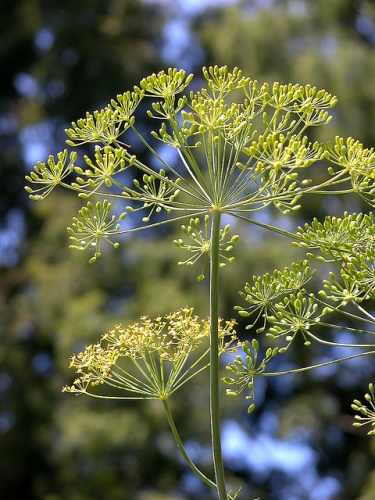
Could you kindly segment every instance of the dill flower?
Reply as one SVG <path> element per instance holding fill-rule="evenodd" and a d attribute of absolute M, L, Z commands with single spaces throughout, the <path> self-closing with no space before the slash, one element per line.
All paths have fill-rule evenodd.
<path fill-rule="evenodd" d="M 199 320 L 198 316 L 193 314 L 193 308 L 183 308 L 178 311 L 151 319 L 147 316 L 140 317 L 140 321 L 125 327 L 116 324 L 110 332 L 104 334 L 98 343 L 87 346 L 84 351 L 72 356 L 70 366 L 75 369 L 78 376 L 71 387 L 64 387 L 63 391 L 103 398 L 130 399 L 157 399 L 164 400 L 189 380 L 209 366 L 207 356 L 209 352 L 208 341 L 210 334 L 210 320 Z M 235 339 L 234 320 L 226 321 L 219 320 L 219 353 L 235 351 Z M 101 395 L 96 392 L 94 387 L 105 385 L 131 393 L 131 395 L 123 396 Z"/>
<path fill-rule="evenodd" d="M 368 435 L 375 435 L 375 401 L 374 386 L 371 382 L 369 385 L 369 393 L 366 393 L 364 397 L 366 402 L 364 403 L 356 399 L 351 406 L 353 410 L 359 412 L 354 417 L 356 421 L 353 424 L 354 427 L 360 427 L 366 425 L 370 425 L 372 429 L 368 431 Z"/>

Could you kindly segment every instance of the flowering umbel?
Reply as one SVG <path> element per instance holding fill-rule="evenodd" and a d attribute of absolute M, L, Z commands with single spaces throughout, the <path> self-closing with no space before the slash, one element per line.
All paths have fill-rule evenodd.
<path fill-rule="evenodd" d="M 366 403 L 363 403 L 357 399 L 353 401 L 352 408 L 355 411 L 359 413 L 355 415 L 356 422 L 352 425 L 355 427 L 360 427 L 366 425 L 371 425 L 371 429 L 368 431 L 368 435 L 375 435 L 375 401 L 374 386 L 371 382 L 369 385 L 369 392 L 364 395 Z"/>
<path fill-rule="evenodd" d="M 345 213 L 343 218 L 327 216 L 323 223 L 316 219 L 294 233 L 265 221 L 255 213 L 274 206 L 283 214 L 299 209 L 304 196 L 310 194 L 339 196 L 355 193 L 374 207 L 375 181 L 375 149 L 365 149 L 357 140 L 337 137 L 333 143 L 310 142 L 309 128 L 327 124 L 331 120 L 330 109 L 336 105 L 336 97 L 311 85 L 259 83 L 241 74 L 241 70 L 215 67 L 203 68 L 204 87 L 187 91 L 194 75 L 186 75 L 184 70 L 171 69 L 146 77 L 132 91 L 120 94 L 103 109 L 88 113 L 66 130 L 68 146 L 73 148 L 92 143 L 91 157 L 66 150 L 37 164 L 28 176 L 26 189 L 32 200 L 42 200 L 58 186 L 73 190 L 82 199 L 91 198 L 68 228 L 72 248 L 92 251 L 91 264 L 104 253 L 104 245 L 111 244 L 117 249 L 123 235 L 173 222 L 182 223 L 183 237 L 173 240 L 177 247 L 190 253 L 189 257 L 178 263 L 190 266 L 203 260 L 199 281 L 204 278 L 205 261 L 209 261 L 209 320 L 200 320 L 189 307 L 154 319 L 146 317 L 126 327 L 117 325 L 98 342 L 72 357 L 71 364 L 79 377 L 64 391 L 104 398 L 129 399 L 158 399 L 162 401 L 174 438 L 187 464 L 223 500 L 235 498 L 227 493 L 220 439 L 219 356 L 222 352 L 237 353 L 227 367 L 229 376 L 223 378 L 229 396 L 236 396 L 244 390 L 248 391 L 249 413 L 254 410 L 254 377 L 298 373 L 342 361 L 375 354 L 373 300 L 375 296 L 375 232 L 372 215 Z M 235 307 L 241 316 L 248 319 L 247 330 L 266 336 L 268 345 L 263 346 L 254 338 L 237 343 L 233 321 L 222 322 L 219 317 L 219 270 L 227 263 L 233 262 L 232 249 L 239 235 L 229 236 L 229 227 L 223 217 L 283 235 L 307 252 L 306 259 L 287 268 L 251 278 L 239 294 L 246 303 Z M 210 370 L 209 398 L 211 439 L 215 482 L 205 477 L 192 462 L 183 447 L 168 406 L 167 397 L 209 366 Z M 268 365 L 278 355 L 286 352 L 296 338 L 309 348 L 313 342 L 333 352 L 329 360 L 284 371 L 269 372 Z M 361 414 L 356 417 L 357 425 L 374 422 L 374 393 L 372 385 L 366 397 L 368 407 L 355 400 L 353 408 Z M 154 161 L 144 163 L 134 154 L 130 143 L 132 138 L 145 147 Z M 323 284 L 317 284 L 323 275 L 310 267 L 313 258 L 328 268 Z M 343 332 L 362 336 L 363 340 L 340 341 Z M 156 125 L 148 132 L 141 122 L 143 113 Z M 350 348 L 350 355 L 336 357 L 337 348 Z M 342 315 L 339 323 L 332 319 L 333 313 Z"/>
<path fill-rule="evenodd" d="M 157 399 L 164 400 L 190 379 L 208 367 L 208 340 L 210 333 L 210 325 L 208 320 L 201 320 L 194 314 L 193 308 L 184 308 L 164 316 L 159 316 L 154 319 L 144 316 L 137 322 L 125 327 L 117 325 L 110 331 L 102 336 L 100 342 L 87 346 L 84 351 L 72 356 L 70 366 L 76 369 L 78 376 L 71 387 L 65 387 L 63 391 L 100 397 L 122 399 Z M 236 339 L 234 328 L 235 322 L 231 320 L 224 323 L 220 320 L 220 353 L 234 350 L 233 343 Z M 105 385 L 131 394 L 114 397 L 112 392 L 100 396 L 94 387 Z"/>

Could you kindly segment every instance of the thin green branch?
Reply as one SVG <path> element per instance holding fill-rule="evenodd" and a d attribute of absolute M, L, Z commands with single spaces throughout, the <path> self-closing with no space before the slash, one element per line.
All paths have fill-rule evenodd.
<path fill-rule="evenodd" d="M 173 217 L 169 219 L 167 219 L 150 224 L 146 224 L 146 225 L 124 230 L 119 230 L 116 234 L 123 235 L 128 234 L 140 231 L 157 227 L 174 222 L 183 220 L 189 218 L 200 216 L 203 214 L 207 213 L 207 210 L 203 210 L 193 212 L 191 213 L 189 212 L 177 217 Z"/>
<path fill-rule="evenodd" d="M 304 332 L 306 336 L 307 336 L 319 343 L 323 345 L 331 346 L 335 347 L 352 348 L 375 348 L 374 344 L 361 344 L 343 343 L 324 340 L 318 337 L 306 329 Z M 369 332 L 364 332 L 358 329 L 351 329 L 344 327 L 346 328 L 341 328 L 347 331 L 353 331 L 357 333 L 371 333 Z M 330 328 L 339 328 L 339 325 L 333 325 L 321 323 L 321 326 L 326 326 Z"/>
<path fill-rule="evenodd" d="M 209 363 L 204 365 L 196 371 L 193 371 L 209 352 L 209 349 L 207 349 L 192 365 L 188 367 L 182 375 L 178 377 L 178 382 L 176 385 L 174 382 L 181 371 L 185 363 L 179 367 L 178 372 L 173 381 L 173 389 L 170 393 L 174 392 L 188 381 L 209 367 Z M 190 375 L 189 375 L 192 371 L 194 372 Z"/>
<path fill-rule="evenodd" d="M 235 217 L 236 218 L 244 221 L 271 231 L 282 235 L 292 239 L 301 239 L 302 242 L 302 238 L 298 236 L 298 234 L 280 228 L 254 219 L 249 218 L 243 215 L 240 215 L 238 212 L 230 210 L 227 213 Z"/>
<path fill-rule="evenodd" d="M 181 189 L 186 193 L 194 197 L 201 202 L 205 200 L 201 196 L 203 191 L 203 194 L 206 195 L 206 200 L 210 200 L 208 196 L 202 188 L 201 184 L 196 178 L 190 169 L 184 157 L 181 152 L 180 148 L 176 148 L 178 154 L 189 174 L 195 182 L 199 189 L 198 189 L 193 185 L 189 183 L 188 184 L 192 191 L 187 190 L 179 185 L 175 185 L 175 187 Z M 137 130 L 133 125 L 132 130 L 152 154 L 171 172 L 178 178 L 182 178 L 180 174 L 157 153 L 155 149 L 151 146 Z M 154 171 L 150 168 L 138 161 L 137 160 L 137 165 L 139 168 L 147 173 L 152 174 L 157 176 L 157 172 Z M 183 149 L 185 153 L 188 146 Z M 190 157 L 193 155 L 189 154 L 188 156 Z M 162 181 L 164 179 L 161 177 Z"/>
<path fill-rule="evenodd" d="M 338 307 L 334 307 L 330 304 L 322 300 L 318 297 L 314 295 L 313 299 L 324 307 L 328 307 L 332 309 L 332 312 L 340 313 L 342 315 L 353 320 L 366 323 L 371 325 L 375 325 L 375 320 L 374 316 L 364 309 L 356 302 L 352 301 L 350 305 L 354 306 L 366 316 L 366 319 L 360 316 L 351 312 L 341 308 L 341 303 Z M 346 327 L 342 325 L 336 325 L 325 323 L 319 323 L 322 325 L 333 328 L 340 329 L 344 329 L 348 331 L 352 331 L 357 333 L 361 333 L 374 335 L 375 331 L 364 330 L 362 329 L 357 329 L 350 327 Z M 309 296 L 309 294 L 306 295 Z"/>
<path fill-rule="evenodd" d="M 206 484 L 212 489 L 217 490 L 216 484 L 204 475 L 195 465 L 191 460 L 186 451 L 184 447 L 176 427 L 167 401 L 168 400 L 164 399 L 162 401 L 165 412 L 173 435 L 177 445 L 181 453 L 187 464 L 196 475 Z"/>
<path fill-rule="evenodd" d="M 267 372 L 255 373 L 254 376 L 260 376 L 269 377 L 294 374 L 309 371 L 317 368 L 321 368 L 327 366 L 354 359 L 361 357 L 375 354 L 375 350 L 373 351 L 368 351 L 361 353 L 355 354 L 332 360 L 296 369 L 289 370 L 277 372 Z"/>

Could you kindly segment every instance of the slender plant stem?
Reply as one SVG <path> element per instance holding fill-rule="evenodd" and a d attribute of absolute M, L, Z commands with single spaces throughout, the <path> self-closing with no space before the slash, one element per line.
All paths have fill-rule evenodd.
<path fill-rule="evenodd" d="M 264 372 L 260 375 L 266 377 L 271 377 L 283 375 L 288 375 L 293 374 L 300 373 L 327 366 L 343 362 L 348 360 L 355 359 L 361 357 L 375 354 L 375 351 L 367 351 L 365 352 L 359 353 L 332 360 L 325 362 L 296 369 L 289 370 L 285 371 L 275 372 Z"/>
<path fill-rule="evenodd" d="M 162 400 L 162 401 L 171 430 L 178 447 L 185 460 L 188 465 L 197 476 L 205 483 L 210 487 L 216 490 L 217 489 L 216 484 L 204 475 L 194 464 L 189 457 L 184 447 L 174 422 L 168 403 L 166 399 Z"/>
<path fill-rule="evenodd" d="M 219 393 L 219 361 L 218 357 L 219 313 L 219 252 L 221 213 L 218 211 L 213 211 L 211 233 L 210 283 L 210 408 L 211 432 L 213 459 L 218 495 L 219 500 L 227 500 L 224 471 L 221 447 L 220 416 Z"/>

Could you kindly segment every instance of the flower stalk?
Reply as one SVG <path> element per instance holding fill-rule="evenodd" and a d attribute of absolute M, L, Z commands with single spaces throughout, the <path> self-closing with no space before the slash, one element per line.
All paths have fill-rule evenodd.
<path fill-rule="evenodd" d="M 210 408 L 211 430 L 213 460 L 219 500 L 227 500 L 221 444 L 220 406 L 219 389 L 219 320 L 219 273 L 220 229 L 221 215 L 220 211 L 214 210 L 212 216 L 211 239 L 210 268 Z"/>
<path fill-rule="evenodd" d="M 162 400 L 163 405 L 170 428 L 176 443 L 184 459 L 187 464 L 196 475 L 206 484 L 212 489 L 217 490 L 216 484 L 204 475 L 195 465 L 191 460 L 185 449 L 180 437 L 173 418 L 171 413 L 167 399 Z"/>

